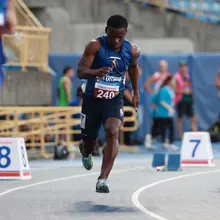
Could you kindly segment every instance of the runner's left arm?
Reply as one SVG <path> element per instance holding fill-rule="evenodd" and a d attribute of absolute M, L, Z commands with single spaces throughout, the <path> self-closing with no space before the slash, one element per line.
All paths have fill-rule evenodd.
<path fill-rule="evenodd" d="M 128 70 L 130 81 L 131 79 L 132 86 L 134 93 L 134 95 L 137 95 L 138 93 L 138 84 L 139 74 L 140 76 L 139 71 L 138 62 L 138 58 L 140 55 L 140 51 L 136 45 L 132 45 L 132 60 Z"/>

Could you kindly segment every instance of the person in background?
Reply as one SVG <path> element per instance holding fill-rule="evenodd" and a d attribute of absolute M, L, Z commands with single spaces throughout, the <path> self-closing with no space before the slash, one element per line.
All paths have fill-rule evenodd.
<path fill-rule="evenodd" d="M 176 150 L 178 149 L 174 143 L 174 124 L 175 108 L 174 110 L 175 101 L 174 103 L 175 97 L 175 89 L 174 91 L 175 86 L 174 81 L 172 76 L 169 76 L 162 84 L 158 93 L 155 100 L 153 100 L 155 104 L 157 107 L 155 114 L 156 119 L 155 121 L 156 125 L 160 131 L 160 133 L 162 137 L 162 147 L 167 150 Z M 167 129 L 169 132 L 169 138 L 168 136 L 169 144 L 165 143 L 166 133 Z M 157 134 L 153 133 L 151 138 L 156 138 L 153 136 Z"/>
<path fill-rule="evenodd" d="M 145 90 L 152 95 L 153 94 L 157 92 L 160 87 L 160 86 L 167 77 L 171 75 L 168 71 L 168 65 L 167 61 L 163 60 L 162 59 L 159 63 L 159 71 L 154 73 L 145 83 L 144 86 Z M 153 91 L 151 88 L 152 84 L 153 86 Z"/>
<path fill-rule="evenodd" d="M 124 89 L 123 94 L 124 106 L 128 106 L 133 107 L 132 102 L 132 95 L 133 93 L 132 86 L 131 82 L 129 78 L 128 72 L 126 72 L 125 87 L 125 91 Z M 131 136 L 132 132 L 124 132 L 124 144 L 127 145 L 132 145 L 131 140 Z M 126 122 L 124 123 L 126 127 L 133 126 L 133 122 Z M 124 116 L 127 117 L 131 116 L 129 112 L 124 112 Z"/>
<path fill-rule="evenodd" d="M 59 101 L 59 106 L 66 107 L 71 103 L 72 99 L 72 82 L 71 80 L 74 74 L 73 68 L 69 66 L 66 66 L 63 71 L 63 77 L 60 79 L 59 84 L 58 90 L 57 93 Z M 60 138 L 60 142 L 61 146 L 66 140 L 66 134 L 62 133 L 64 134 L 60 134 L 59 140 Z M 61 116 L 61 119 L 65 120 L 65 116 Z M 61 130 L 65 131 L 65 127 L 63 130 L 63 127 Z"/>
<path fill-rule="evenodd" d="M 76 99 L 72 100 L 72 102 L 68 105 L 71 106 L 78 107 L 82 105 L 82 101 L 83 95 L 82 91 L 81 86 L 77 88 L 76 95 Z M 73 134 L 73 140 L 76 141 L 80 141 L 81 139 L 81 134 Z M 79 114 L 75 114 L 71 117 L 75 119 L 79 119 L 81 118 L 80 113 Z M 79 125 L 75 125 L 77 126 L 73 126 L 72 129 L 75 130 L 81 130 L 81 126 Z"/>
<path fill-rule="evenodd" d="M 164 80 L 171 75 L 168 71 L 168 65 L 167 61 L 163 60 L 160 60 L 159 65 L 159 71 L 154 73 L 145 83 L 144 86 L 145 90 L 152 95 L 152 101 L 156 96 L 156 94 L 160 88 L 161 84 L 165 81 Z M 151 133 L 146 135 L 145 138 L 145 143 L 144 143 L 147 149 L 152 149 L 152 141 L 153 143 L 154 139 L 152 139 L 152 132 L 154 132 L 154 137 L 156 138 L 155 134 L 158 134 L 157 129 L 157 123 L 154 123 L 155 117 L 152 117 Z M 156 107 L 154 103 L 155 102 L 152 102 L 152 112 L 151 116 L 155 116 L 154 111 Z M 153 91 L 151 88 L 152 84 L 153 86 Z"/>
<path fill-rule="evenodd" d="M 58 92 L 59 104 L 61 106 L 69 106 L 69 105 L 72 100 L 72 84 L 71 79 L 72 79 L 74 75 L 74 71 L 72 67 L 67 66 L 67 67 L 64 68 L 63 73 L 63 77 L 60 79 L 59 84 Z"/>
<path fill-rule="evenodd" d="M 190 119 L 191 123 L 191 127 L 192 131 L 197 131 L 197 122 L 196 118 L 194 114 L 194 108 L 193 110 L 194 104 L 193 99 L 192 86 L 190 81 L 190 77 L 188 71 L 188 66 L 186 61 L 182 60 L 179 64 L 179 72 L 176 73 L 174 77 L 176 82 L 176 86 L 175 91 L 176 93 L 175 102 L 177 106 L 177 112 L 178 116 L 177 125 L 177 129 L 180 139 L 182 139 L 183 135 L 182 127 L 184 114 L 185 115 Z"/>
<path fill-rule="evenodd" d="M 71 106 L 81 106 L 82 104 L 83 98 L 83 94 L 81 86 L 77 88 L 76 93 L 76 99 L 72 100 L 72 102 L 68 105 Z M 80 114 L 79 117 L 80 119 Z"/>

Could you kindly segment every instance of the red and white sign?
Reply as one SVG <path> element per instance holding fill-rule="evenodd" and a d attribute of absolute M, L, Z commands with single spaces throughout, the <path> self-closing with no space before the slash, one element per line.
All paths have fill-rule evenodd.
<path fill-rule="evenodd" d="M 32 179 L 31 174 L 26 149 L 25 142 L 23 138 L 0 138 L 0 179 Z"/>

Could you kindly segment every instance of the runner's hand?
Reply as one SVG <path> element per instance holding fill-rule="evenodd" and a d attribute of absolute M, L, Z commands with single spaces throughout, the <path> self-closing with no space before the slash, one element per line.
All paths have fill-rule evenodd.
<path fill-rule="evenodd" d="M 136 111 L 138 110 L 139 101 L 140 97 L 139 99 L 139 93 L 135 93 L 137 94 L 134 94 L 132 99 L 132 103 Z"/>
<path fill-rule="evenodd" d="M 99 69 L 94 72 L 94 75 L 98 77 L 102 77 L 106 75 L 107 74 L 112 71 L 112 68 L 108 67 L 103 67 Z"/>

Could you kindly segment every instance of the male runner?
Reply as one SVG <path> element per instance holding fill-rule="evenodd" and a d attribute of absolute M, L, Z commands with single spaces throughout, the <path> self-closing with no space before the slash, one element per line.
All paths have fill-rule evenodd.
<path fill-rule="evenodd" d="M 119 131 L 123 121 L 123 97 L 122 93 L 125 87 L 125 74 L 128 69 L 133 89 L 133 104 L 136 110 L 137 110 L 139 102 L 138 81 L 139 71 L 137 61 L 140 53 L 136 46 L 124 39 L 127 33 L 128 23 L 125 17 L 118 15 L 114 15 L 109 18 L 107 22 L 107 27 L 105 28 L 106 36 L 102 36 L 92 41 L 87 45 L 78 65 L 77 75 L 81 79 L 87 79 L 83 87 L 84 92 L 81 116 L 82 140 L 79 147 L 82 155 L 82 162 L 86 170 L 91 170 L 93 166 L 92 150 L 95 146 L 101 124 L 104 124 L 105 136 L 106 144 L 104 148 L 101 172 L 96 185 L 96 192 L 103 193 L 109 193 L 109 187 L 107 180 L 118 152 L 119 142 L 118 143 Z"/>

